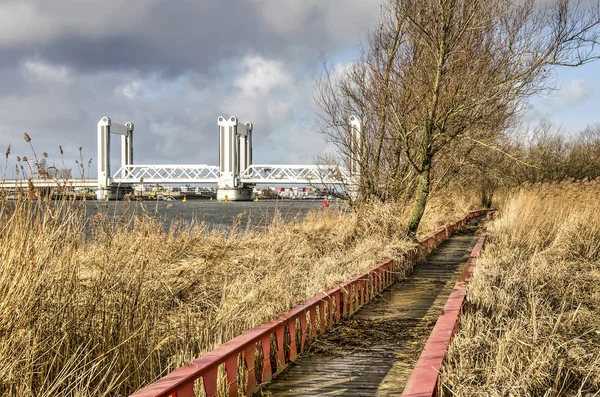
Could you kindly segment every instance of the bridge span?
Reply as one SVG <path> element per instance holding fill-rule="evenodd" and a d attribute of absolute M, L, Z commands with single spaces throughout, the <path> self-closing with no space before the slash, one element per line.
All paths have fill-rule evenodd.
<path fill-rule="evenodd" d="M 176 184 L 217 184 L 217 199 L 230 201 L 251 200 L 253 189 L 256 184 L 304 184 L 325 186 L 330 185 L 355 185 L 359 172 L 359 151 L 357 146 L 362 129 L 362 123 L 358 117 L 352 116 L 348 121 L 348 132 L 354 145 L 351 151 L 354 155 L 347 161 L 348 167 L 333 165 L 283 165 L 253 164 L 253 149 L 252 144 L 253 124 L 249 122 L 242 123 L 235 117 L 225 118 L 219 116 L 217 124 L 219 128 L 219 165 L 213 165 L 140 165 L 134 164 L 133 147 L 134 124 L 130 122 L 123 124 L 114 123 L 109 117 L 104 117 L 98 122 L 97 129 L 98 155 L 98 178 L 93 185 L 96 189 L 97 199 L 108 197 L 116 198 L 122 194 L 126 194 L 134 184 L 147 183 Z M 121 167 L 113 174 L 111 173 L 110 152 L 112 134 L 121 135 Z M 92 182 L 82 181 L 82 186 L 91 186 Z"/>
<path fill-rule="evenodd" d="M 300 165 L 251 165 L 238 176 L 240 184 L 256 184 L 281 183 L 288 184 L 337 184 L 349 179 L 349 175 L 336 166 Z M 128 165 L 120 168 L 111 180 L 117 184 L 147 183 L 219 183 L 221 174 L 218 166 L 202 165 Z"/>
<path fill-rule="evenodd" d="M 107 117 L 103 117 L 97 125 L 98 141 L 98 171 L 97 196 L 100 200 L 107 196 L 115 196 L 126 192 L 132 185 L 142 183 L 181 184 L 190 184 L 217 183 L 217 199 L 230 201 L 251 200 L 253 189 L 256 184 L 269 184 L 352 185 L 358 175 L 358 155 L 348 161 L 350 170 L 334 165 L 261 165 L 253 164 L 253 149 L 252 144 L 253 124 L 249 122 L 242 123 L 235 117 L 226 118 L 219 117 L 217 123 L 219 130 L 219 165 L 200 164 L 182 165 L 143 165 L 133 164 L 133 123 L 117 124 Z M 121 166 L 115 174 L 111 174 L 110 156 L 111 134 L 121 135 Z M 348 121 L 349 132 L 354 137 L 358 137 L 362 129 L 362 124 L 359 118 L 352 116 Z"/>
<path fill-rule="evenodd" d="M 330 165 L 285 165 L 253 164 L 253 149 L 252 145 L 253 123 L 240 123 L 236 117 L 218 117 L 219 137 L 219 165 L 198 164 L 142 165 L 134 164 L 133 145 L 134 125 L 131 121 L 124 124 L 115 123 L 108 117 L 104 117 L 97 123 L 97 179 L 41 179 L 0 181 L 0 188 L 9 190 L 14 189 L 26 189 L 31 185 L 37 188 L 67 187 L 74 188 L 91 188 L 96 190 L 97 199 L 118 198 L 132 191 L 133 185 L 146 183 L 175 184 L 217 184 L 217 199 L 232 201 L 252 200 L 253 188 L 258 184 L 301 184 L 317 186 L 346 185 L 350 192 L 356 186 L 359 175 L 360 146 L 362 127 L 362 121 L 357 117 L 353 116 L 348 119 L 348 132 L 351 144 L 350 150 L 351 154 L 346 166 Z M 111 139 L 114 134 L 121 136 L 121 166 L 115 173 L 111 173 Z"/>

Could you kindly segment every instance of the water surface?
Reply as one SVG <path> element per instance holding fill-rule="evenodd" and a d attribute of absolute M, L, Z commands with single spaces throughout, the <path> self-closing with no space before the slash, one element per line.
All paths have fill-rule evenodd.
<path fill-rule="evenodd" d="M 144 212 L 150 216 L 160 218 L 167 225 L 175 221 L 181 221 L 187 224 L 204 223 L 209 229 L 227 229 L 236 224 L 244 228 L 248 226 L 253 227 L 262 227 L 271 223 L 277 211 L 286 222 L 294 222 L 301 221 L 312 210 L 320 211 L 322 202 L 318 200 L 266 200 L 255 202 L 223 202 L 204 200 L 190 200 L 186 202 L 180 201 L 165 201 L 123 202 L 83 201 L 79 202 L 84 208 L 87 216 L 91 218 L 99 212 L 103 212 L 112 217 L 119 217 L 136 211 L 140 213 Z M 342 210 L 346 208 L 343 202 L 338 202 L 331 200 L 329 209 Z"/>

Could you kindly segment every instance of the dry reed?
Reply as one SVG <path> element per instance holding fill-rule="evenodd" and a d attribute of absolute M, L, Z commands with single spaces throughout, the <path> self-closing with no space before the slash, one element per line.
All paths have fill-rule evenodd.
<path fill-rule="evenodd" d="M 310 213 L 305 220 L 289 223 L 278 217 L 266 228 L 259 230 L 237 228 L 227 231 L 210 231 L 202 224 L 188 225 L 174 224 L 168 229 L 156 219 L 145 214 L 115 219 L 100 213 L 90 221 L 76 201 L 64 200 L 46 204 L 30 193 L 15 201 L 2 200 L 0 206 L 0 396 L 103 396 L 126 395 L 250 328 L 271 320 L 297 303 L 356 274 L 377 261 L 409 246 L 403 234 L 407 216 L 404 208 L 390 205 L 372 204 L 348 214 L 330 210 Z M 429 210 L 420 232 L 427 233 L 466 214 L 470 202 L 457 200 L 441 215 Z"/>
<path fill-rule="evenodd" d="M 508 197 L 501 210 L 498 219 L 489 226 L 490 238 L 469 288 L 467 303 L 460 330 L 452 342 L 442 376 L 443 396 L 600 396 L 600 183 L 592 181 L 588 183 L 570 183 L 528 186 Z"/>

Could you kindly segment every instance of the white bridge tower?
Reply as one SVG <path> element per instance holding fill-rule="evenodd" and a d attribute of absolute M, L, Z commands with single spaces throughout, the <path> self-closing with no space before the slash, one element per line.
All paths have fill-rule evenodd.
<path fill-rule="evenodd" d="M 131 190 L 131 186 L 115 187 L 112 183 L 111 165 L 110 158 L 111 134 L 116 134 L 121 135 L 121 166 L 129 166 L 133 165 L 133 135 L 134 127 L 133 123 L 129 122 L 122 124 L 113 123 L 109 117 L 104 117 L 97 123 L 97 134 L 98 140 L 97 144 L 98 150 L 98 189 L 96 193 L 97 198 L 101 200 L 108 198 L 118 198 L 117 195 L 122 196 Z"/>
<path fill-rule="evenodd" d="M 252 200 L 253 184 L 246 184 L 242 183 L 240 177 L 242 173 L 252 165 L 252 132 L 253 128 L 252 123 L 248 122 L 244 124 L 239 123 L 237 117 L 230 117 L 228 120 L 223 117 L 218 117 L 219 135 L 219 177 L 217 195 L 218 201 L 243 201 Z"/>

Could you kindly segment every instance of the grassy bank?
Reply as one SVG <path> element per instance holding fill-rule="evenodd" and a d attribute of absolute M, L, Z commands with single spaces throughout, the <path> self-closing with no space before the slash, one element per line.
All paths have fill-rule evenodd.
<path fill-rule="evenodd" d="M 600 396 L 600 182 L 532 186 L 510 196 L 502 207 L 497 220 L 489 226 L 490 238 L 470 286 L 465 314 L 461 321 L 461 329 L 452 342 L 442 376 L 443 396 Z"/>
<path fill-rule="evenodd" d="M 172 225 L 167 231 L 154 217 L 142 215 L 117 219 L 101 214 L 89 221 L 76 202 L 62 201 L 50 206 L 29 204 L 19 200 L 10 211 L 5 201 L 0 213 L 0 395 L 13 396 L 95 396 L 127 394 L 248 329 L 274 318 L 292 305 L 344 280 L 410 244 L 404 238 L 407 215 L 406 209 L 388 205 L 369 205 L 351 214 L 329 210 L 310 213 L 305 220 L 289 223 L 277 217 L 268 228 L 253 230 L 240 225 L 227 232 L 210 232 L 201 223 L 194 226 Z M 443 199 L 430 207 L 420 232 L 427 233 L 464 215 L 471 207 L 466 201 Z"/>

